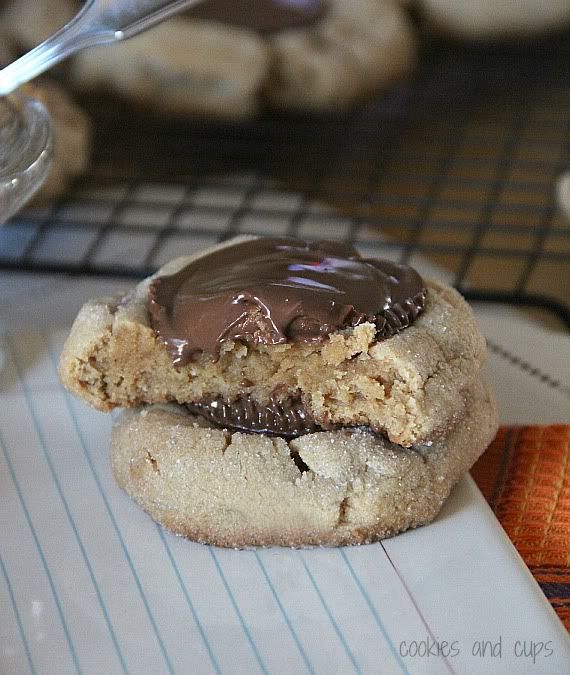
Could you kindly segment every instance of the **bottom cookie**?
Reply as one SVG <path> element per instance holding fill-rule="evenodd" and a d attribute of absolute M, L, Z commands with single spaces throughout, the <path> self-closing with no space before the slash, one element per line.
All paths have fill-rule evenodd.
<path fill-rule="evenodd" d="M 181 406 L 161 405 L 125 410 L 114 424 L 112 442 L 112 465 L 117 482 L 153 519 L 175 533 L 203 543 L 236 548 L 259 546 L 339 546 L 372 542 L 427 523 L 436 516 L 454 484 L 464 475 L 492 440 L 497 430 L 497 414 L 492 396 L 485 386 L 477 382 L 469 395 L 469 406 L 443 439 L 406 449 L 364 429 L 312 433 L 288 442 L 276 437 L 228 431 L 213 427 Z"/>

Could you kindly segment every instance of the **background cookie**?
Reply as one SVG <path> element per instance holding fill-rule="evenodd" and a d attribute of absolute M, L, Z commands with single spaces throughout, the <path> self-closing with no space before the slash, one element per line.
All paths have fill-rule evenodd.
<path fill-rule="evenodd" d="M 429 522 L 435 517 L 454 483 L 466 472 L 492 439 L 497 429 L 496 407 L 488 391 L 477 381 L 468 393 L 465 413 L 443 440 L 406 450 L 366 431 L 352 430 L 311 434 L 292 441 L 252 434 L 230 433 L 210 426 L 176 406 L 154 406 L 125 411 L 114 425 L 112 445 L 112 466 L 117 481 L 151 517 L 172 531 L 201 542 L 231 547 L 273 545 L 294 546 L 362 544 Z"/>
<path fill-rule="evenodd" d="M 283 32 L 268 37 L 273 60 L 272 70 L 266 82 L 265 91 L 272 105 L 280 107 L 318 110 L 342 108 L 357 99 L 409 73 L 415 64 L 415 40 L 412 28 L 404 11 L 393 0 L 331 0 L 327 13 L 311 27 Z"/>
<path fill-rule="evenodd" d="M 16 57 L 16 50 L 15 45 L 9 33 L 2 30 L 0 33 L 0 68 L 3 67 L 13 61 Z"/>
<path fill-rule="evenodd" d="M 246 391 L 262 402 L 269 401 L 276 387 L 292 396 L 300 390 L 314 419 L 342 425 L 369 425 L 385 431 L 392 441 L 407 445 L 446 433 L 451 419 L 462 416 L 465 403 L 462 393 L 478 376 L 485 357 L 485 343 L 469 307 L 456 291 L 438 282 L 428 282 L 425 310 L 408 328 L 386 340 L 376 341 L 376 327 L 366 322 L 349 331 L 333 333 L 321 344 L 244 345 L 228 341 L 216 362 L 206 353 L 184 366 L 174 367 L 171 357 L 151 326 L 147 305 L 151 276 L 125 298 L 96 300 L 85 304 L 73 325 L 60 360 L 60 376 L 65 387 L 100 410 L 172 401 L 195 402 L 218 392 L 225 398 L 233 399 Z M 208 249 L 195 256 L 178 259 L 163 267 L 155 276 L 171 274 L 187 265 L 192 260 L 216 250 Z M 244 238 L 227 241 L 223 246 L 239 244 Z"/>
<path fill-rule="evenodd" d="M 248 29 L 232 27 L 219 22 L 181 17 L 169 21 L 122 44 L 82 52 L 73 59 L 72 73 L 75 86 L 81 89 L 107 88 L 151 108 L 173 113 L 201 113 L 226 117 L 241 117 L 256 113 L 264 96 L 274 107 L 317 110 L 340 108 L 406 74 L 412 69 L 415 59 L 415 40 L 407 16 L 394 0 L 330 0 L 322 17 L 305 26 L 262 35 Z"/>
<path fill-rule="evenodd" d="M 8 32 L 23 50 L 31 49 L 53 34 L 75 15 L 82 3 L 79 3 L 75 0 L 10 0 L 4 4 L 4 8 L 0 8 L 0 22 L 2 29 Z"/>
<path fill-rule="evenodd" d="M 461 38 L 482 40 L 500 38 L 529 36 L 559 30 L 570 22 L 570 2 L 565 0 L 419 0 L 423 18 L 439 30 Z"/>
<path fill-rule="evenodd" d="M 570 220 L 570 171 L 561 175 L 558 179 L 556 188 L 557 190 L 557 201 L 560 209 L 566 218 Z"/>
<path fill-rule="evenodd" d="M 53 163 L 47 178 L 39 191 L 34 198 L 37 201 L 51 199 L 64 193 L 71 181 L 84 173 L 88 167 L 91 150 L 91 123 L 86 113 L 71 98 L 60 84 L 45 80 L 37 80 L 20 88 L 23 93 L 41 101 L 47 108 L 51 116 L 54 145 Z"/>
<path fill-rule="evenodd" d="M 243 117 L 257 111 L 259 91 L 267 71 L 270 56 L 262 39 L 252 32 L 208 22 L 193 21 L 177 18 L 166 22 L 123 43 L 84 51 L 75 56 L 72 65 L 72 76 L 76 88 L 89 90 L 106 88 L 145 106 L 170 113 L 200 113 L 226 117 Z"/>

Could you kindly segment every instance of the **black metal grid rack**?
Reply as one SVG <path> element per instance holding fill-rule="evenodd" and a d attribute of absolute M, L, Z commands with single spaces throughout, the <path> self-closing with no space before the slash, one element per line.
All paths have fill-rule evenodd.
<path fill-rule="evenodd" d="M 57 202 L 23 211 L 0 231 L 0 269 L 97 275 L 143 277 L 172 257 L 242 232 L 350 240 L 366 252 L 412 262 L 419 253 L 448 271 L 449 279 L 470 298 L 534 305 L 555 311 L 570 326 L 570 224 L 556 208 L 556 179 L 570 166 L 570 35 L 524 46 L 481 47 L 445 43 L 426 45 L 414 78 L 340 116 L 302 116 L 267 114 L 250 122 L 234 123 L 157 118 L 115 100 L 84 99 L 95 120 L 95 148 L 90 174 Z"/>

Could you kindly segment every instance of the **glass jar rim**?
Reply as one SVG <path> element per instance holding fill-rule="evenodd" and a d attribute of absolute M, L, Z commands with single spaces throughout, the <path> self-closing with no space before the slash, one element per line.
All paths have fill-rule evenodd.
<path fill-rule="evenodd" d="M 19 209 L 35 192 L 41 185 L 47 176 L 51 163 L 53 148 L 51 119 L 48 111 L 41 102 L 28 96 L 18 93 L 0 99 L 0 223 L 4 221 Z"/>

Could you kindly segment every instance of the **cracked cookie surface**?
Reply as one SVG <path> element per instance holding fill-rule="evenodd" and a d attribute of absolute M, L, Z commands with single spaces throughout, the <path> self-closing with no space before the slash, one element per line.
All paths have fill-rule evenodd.
<path fill-rule="evenodd" d="M 371 542 L 429 522 L 436 516 L 455 482 L 469 469 L 495 435 L 497 424 L 496 409 L 490 392 L 478 381 L 467 392 L 465 413 L 447 432 L 444 439 L 406 449 L 368 431 L 359 429 L 309 434 L 286 443 L 284 439 L 212 428 L 202 419 L 175 405 L 157 405 L 123 411 L 113 427 L 112 464 L 117 482 L 152 518 L 172 531 L 196 541 L 230 547 L 279 545 L 284 546 L 345 545 Z"/>

